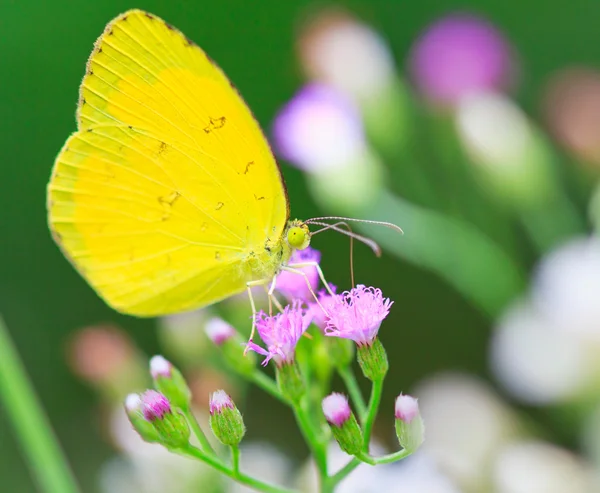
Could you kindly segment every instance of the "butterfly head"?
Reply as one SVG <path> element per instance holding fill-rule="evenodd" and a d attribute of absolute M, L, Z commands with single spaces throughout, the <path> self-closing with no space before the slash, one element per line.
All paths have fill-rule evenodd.
<path fill-rule="evenodd" d="M 302 250 L 306 249 L 310 243 L 311 234 L 307 224 L 299 220 L 293 220 L 288 223 L 288 226 L 286 232 L 286 238 L 287 242 L 293 249 Z"/>

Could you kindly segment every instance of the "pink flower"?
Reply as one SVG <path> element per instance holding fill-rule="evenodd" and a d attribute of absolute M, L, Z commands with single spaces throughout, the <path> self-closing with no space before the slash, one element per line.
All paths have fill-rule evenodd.
<path fill-rule="evenodd" d="M 214 317 L 207 322 L 205 326 L 205 331 L 207 335 L 215 345 L 220 346 L 224 344 L 228 340 L 236 335 L 235 329 L 229 324 L 222 319 L 217 317 Z"/>
<path fill-rule="evenodd" d="M 313 299 L 305 279 L 302 275 L 286 271 L 282 271 L 277 277 L 276 282 L 276 289 L 280 292 L 290 301 L 297 299 L 307 301 Z M 289 262 L 290 267 L 294 267 L 294 264 L 299 264 L 309 262 L 320 262 L 321 256 L 320 252 L 310 247 L 303 250 L 295 250 L 292 255 Z M 319 281 L 319 277 L 317 269 L 313 266 L 308 266 L 296 268 L 306 274 L 313 292 L 317 289 Z"/>
<path fill-rule="evenodd" d="M 285 307 L 283 312 L 274 316 L 268 316 L 262 311 L 256 314 L 255 321 L 257 330 L 263 341 L 267 347 L 267 350 L 252 342 L 248 343 L 247 348 L 267 357 L 262 364 L 264 367 L 274 357 L 278 365 L 294 361 L 295 348 L 300 338 L 310 324 L 312 319 L 312 314 L 308 311 L 301 308 L 300 302 L 296 302 L 291 306 L 289 305 Z"/>
<path fill-rule="evenodd" d="M 171 406 L 169 400 L 162 394 L 154 390 L 148 390 L 141 395 L 142 407 L 142 413 L 145 419 L 150 422 L 163 419 L 164 415 L 171 413 Z"/>
<path fill-rule="evenodd" d="M 228 408 L 233 409 L 235 408 L 233 401 L 229 395 L 223 390 L 218 390 L 211 394 L 209 401 L 209 409 L 210 415 L 218 414 L 222 412 L 224 408 Z"/>
<path fill-rule="evenodd" d="M 348 402 L 348 398 L 342 394 L 333 392 L 322 400 L 322 409 L 327 421 L 331 424 L 339 428 L 351 417 L 351 409 Z"/>
<path fill-rule="evenodd" d="M 329 316 L 326 322 L 325 335 L 350 339 L 359 345 L 370 345 L 376 337 L 382 321 L 386 317 L 393 302 L 383 296 L 381 290 L 371 287 L 366 288 L 363 284 L 356 287 L 339 295 L 337 301 L 329 307 Z"/>
<path fill-rule="evenodd" d="M 312 322 L 323 331 L 325 330 L 327 323 L 329 313 L 332 311 L 336 302 L 341 302 L 340 297 L 336 295 L 337 287 L 330 283 L 329 286 L 334 295 L 335 296 L 330 295 L 326 289 L 320 290 L 317 295 L 320 305 L 313 301 L 309 303 L 309 309 L 313 316 Z"/>
<path fill-rule="evenodd" d="M 419 415 L 419 408 L 417 399 L 409 395 L 400 394 L 396 399 L 395 404 L 395 418 L 402 421 L 406 423 L 410 423 L 415 417 Z"/>

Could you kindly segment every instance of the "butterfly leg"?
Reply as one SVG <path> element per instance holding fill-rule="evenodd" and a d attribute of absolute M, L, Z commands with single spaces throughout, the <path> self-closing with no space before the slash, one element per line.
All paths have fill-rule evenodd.
<path fill-rule="evenodd" d="M 267 289 L 266 285 L 263 285 L 264 288 L 267 295 L 269 299 L 269 306 L 270 312 L 272 311 L 271 302 L 273 303 L 280 312 L 283 312 L 283 307 L 277 298 L 274 294 L 274 293 L 269 294 L 269 289 Z"/>
<path fill-rule="evenodd" d="M 310 292 L 317 304 L 323 311 L 327 315 L 329 314 L 322 305 L 319 300 L 311 285 L 309 280 L 305 272 L 294 267 L 300 267 L 311 266 L 316 265 L 316 263 L 310 262 L 305 262 L 307 263 L 291 264 L 294 266 L 283 266 L 281 269 L 288 272 L 299 275 L 303 276 L 303 277 Z M 328 291 L 333 295 L 330 289 Z"/>
<path fill-rule="evenodd" d="M 256 307 L 252 293 L 251 288 L 255 286 L 263 286 L 271 281 L 268 279 L 261 279 L 263 280 L 249 281 L 246 283 L 247 291 L 249 298 L 251 306 L 252 312 L 252 325 L 250 337 L 248 342 L 252 342 L 255 333 L 256 323 Z M 244 355 L 248 352 L 248 347 L 247 345 L 244 351 Z"/>
<path fill-rule="evenodd" d="M 306 262 L 289 264 L 288 267 L 292 268 L 297 269 L 304 267 L 313 267 L 316 269 L 320 279 L 323 284 L 329 295 L 334 296 L 334 294 L 324 276 L 324 274 L 318 262 L 309 262 Z"/>

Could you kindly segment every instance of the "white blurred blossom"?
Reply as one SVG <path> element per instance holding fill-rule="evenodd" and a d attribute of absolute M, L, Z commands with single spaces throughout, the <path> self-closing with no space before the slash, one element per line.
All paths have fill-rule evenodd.
<path fill-rule="evenodd" d="M 600 491 L 597 473 L 579 457 L 568 451 L 546 442 L 535 441 L 510 444 L 504 447 L 500 453 L 494 465 L 493 471 L 494 489 L 495 493 L 595 493 Z"/>
<path fill-rule="evenodd" d="M 486 482 L 489 469 L 499 448 L 505 443 L 513 439 L 517 432 L 517 421 L 509 407 L 504 403 L 488 385 L 474 377 L 462 374 L 447 373 L 434 376 L 420 384 L 414 393 L 418 398 L 422 416 L 426 425 L 427 437 L 421 449 L 438 464 L 441 470 L 457 481 L 459 485 L 469 491 L 477 491 Z"/>
<path fill-rule="evenodd" d="M 308 76 L 312 80 L 330 85 L 343 92 L 357 102 L 364 101 L 377 96 L 395 78 L 395 68 L 392 54 L 385 40 L 371 27 L 359 21 L 345 11 L 337 9 L 321 11 L 304 25 L 299 37 L 298 50 L 301 63 Z"/>

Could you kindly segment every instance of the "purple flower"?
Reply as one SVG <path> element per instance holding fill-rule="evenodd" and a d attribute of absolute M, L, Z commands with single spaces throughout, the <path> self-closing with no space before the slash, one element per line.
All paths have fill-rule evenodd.
<path fill-rule="evenodd" d="M 317 294 L 320 305 L 313 301 L 309 303 L 309 309 L 313 315 L 312 322 L 323 331 L 325 330 L 327 324 L 328 316 L 336 303 L 341 302 L 339 296 L 336 295 L 337 287 L 330 283 L 329 286 L 334 295 L 333 297 L 325 288 L 321 289 Z"/>
<path fill-rule="evenodd" d="M 222 412 L 224 408 L 234 409 L 235 407 L 233 401 L 229 395 L 223 390 L 218 390 L 211 394 L 209 401 L 209 409 L 210 415 L 218 414 Z"/>
<path fill-rule="evenodd" d="M 207 335 L 215 345 L 220 346 L 228 340 L 236 335 L 236 332 L 234 328 L 222 319 L 217 317 L 214 317 L 207 322 L 205 326 L 205 331 Z"/>
<path fill-rule="evenodd" d="M 280 292 L 290 301 L 297 299 L 307 301 L 313 299 L 304 277 L 298 274 L 286 271 L 282 271 L 277 277 L 276 282 L 276 289 Z M 319 263 L 321 258 L 321 253 L 313 248 L 309 247 L 303 250 L 295 250 L 290 258 L 289 265 L 294 268 L 293 264 L 299 264 L 309 262 L 315 262 Z M 316 290 L 319 282 L 319 276 L 316 267 L 311 266 L 296 268 L 306 274 L 313 292 Z"/>
<path fill-rule="evenodd" d="M 342 394 L 333 392 L 322 400 L 322 409 L 327 421 L 331 424 L 339 428 L 351 417 L 351 409 L 348 402 L 348 398 Z"/>
<path fill-rule="evenodd" d="M 491 23 L 477 16 L 468 14 L 453 14 L 435 22 L 426 29 L 412 47 L 409 64 L 413 79 L 421 92 L 431 101 L 444 105 L 453 105 L 465 95 L 473 92 L 506 90 L 511 83 L 514 73 L 514 67 L 511 48 L 505 38 Z"/>
<path fill-rule="evenodd" d="M 402 421 L 406 423 L 410 423 L 413 419 L 419 415 L 419 408 L 417 399 L 409 395 L 400 394 L 396 399 L 395 404 L 395 418 Z"/>
<path fill-rule="evenodd" d="M 382 321 L 386 317 L 393 302 L 387 298 L 383 298 L 382 290 L 358 284 L 356 287 L 339 295 L 337 302 L 332 304 L 326 324 L 325 335 L 350 339 L 360 346 L 365 345 L 370 345 L 376 337 Z"/>
<path fill-rule="evenodd" d="M 312 314 L 308 311 L 301 308 L 299 302 L 295 302 L 292 306 L 289 305 L 285 307 L 283 312 L 274 316 L 268 316 L 262 311 L 256 314 L 255 322 L 257 330 L 263 341 L 267 346 L 266 350 L 252 342 L 248 343 L 247 348 L 267 357 L 262 364 L 264 367 L 273 357 L 279 366 L 284 363 L 289 363 L 294 360 L 295 348 L 300 338 L 310 324 L 312 319 Z"/>
<path fill-rule="evenodd" d="M 142 404 L 142 413 L 145 419 L 151 422 L 157 420 L 162 420 L 166 414 L 171 414 L 171 406 L 169 400 L 162 394 L 154 390 L 148 390 L 141 395 Z"/>
<path fill-rule="evenodd" d="M 311 84 L 301 89 L 279 112 L 274 120 L 272 132 L 274 148 L 279 155 L 301 169 L 312 172 L 343 167 L 364 149 L 365 141 L 360 115 L 352 103 L 336 90 L 325 85 Z"/>

